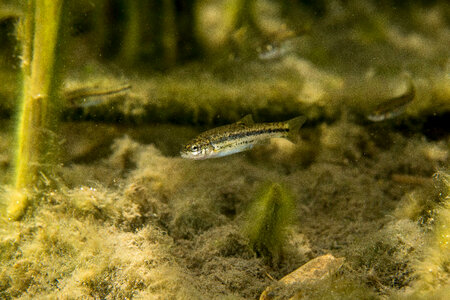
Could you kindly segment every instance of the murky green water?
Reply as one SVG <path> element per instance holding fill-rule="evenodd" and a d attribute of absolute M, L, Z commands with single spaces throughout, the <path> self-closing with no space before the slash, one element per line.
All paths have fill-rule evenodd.
<path fill-rule="evenodd" d="M 26 1 L 0 1 L 0 125 L 1 215 L 0 228 L 0 298 L 123 299 L 257 299 L 269 285 L 273 299 L 374 299 L 383 298 L 444 299 L 449 290 L 449 158 L 450 141 L 448 119 L 450 108 L 449 9 L 445 2 L 373 1 L 181 1 L 98 1 L 64 2 L 64 22 L 58 50 L 61 88 L 55 99 L 59 107 L 50 118 L 58 124 L 48 132 L 52 145 L 43 155 L 36 181 L 26 192 L 14 190 L 15 149 L 21 62 L 20 45 L 16 40 L 16 23 L 24 14 Z M 284 121 L 300 115 L 307 117 L 295 144 L 285 139 L 273 139 L 246 152 L 200 161 L 184 159 L 179 156 L 182 145 L 204 131 L 237 121 L 249 113 L 257 123 Z M 319 269 L 329 275 L 287 285 L 277 281 L 303 265 L 328 253 L 342 261 L 337 269 Z M 24 213 L 14 221 L 8 218 L 8 206 L 27 195 Z"/>

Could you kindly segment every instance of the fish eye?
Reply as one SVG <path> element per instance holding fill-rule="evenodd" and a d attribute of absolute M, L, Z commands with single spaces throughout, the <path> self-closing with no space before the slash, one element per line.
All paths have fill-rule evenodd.
<path fill-rule="evenodd" d="M 191 147 L 191 149 L 192 151 L 197 152 L 198 150 L 198 146 L 194 145 Z"/>

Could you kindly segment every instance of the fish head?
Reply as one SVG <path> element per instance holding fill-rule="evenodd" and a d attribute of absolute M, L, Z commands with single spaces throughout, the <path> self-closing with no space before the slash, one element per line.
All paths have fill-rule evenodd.
<path fill-rule="evenodd" d="M 214 148 L 211 144 L 209 140 L 203 139 L 195 139 L 184 146 L 180 152 L 181 157 L 189 159 L 200 160 L 209 158 L 214 156 Z"/>

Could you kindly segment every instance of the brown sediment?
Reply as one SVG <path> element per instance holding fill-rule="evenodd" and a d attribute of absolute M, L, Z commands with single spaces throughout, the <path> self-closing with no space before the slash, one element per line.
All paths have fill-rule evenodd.
<path fill-rule="evenodd" d="M 288 152 L 282 165 L 276 156 L 267 155 L 263 150 L 201 163 L 183 160 L 169 151 L 163 154 L 154 147 L 141 142 L 161 144 L 170 135 L 174 141 L 186 139 L 185 130 L 175 125 L 127 128 L 128 137 L 122 137 L 124 129 L 93 125 L 91 130 L 85 124 L 77 130 L 77 124 L 68 124 L 66 137 L 79 131 L 88 132 L 96 141 L 102 134 L 115 141 L 112 147 L 108 143 L 91 148 L 89 139 L 76 138 L 70 148 L 85 149 L 84 157 L 98 153 L 105 153 L 93 161 L 70 162 L 71 155 L 78 159 L 80 154 L 68 152 L 66 166 L 59 169 L 58 189 L 49 192 L 21 223 L 22 229 L 14 226 L 2 233 L 0 246 L 11 255 L 20 249 L 26 249 L 22 257 L 8 256 L 9 264 L 0 266 L 7 293 L 17 295 L 36 295 L 30 275 L 40 282 L 50 282 L 55 279 L 64 282 L 63 290 L 67 295 L 88 294 L 104 297 L 111 295 L 136 295 L 147 296 L 153 293 L 173 297 L 188 295 L 202 299 L 233 293 L 247 299 L 258 297 L 265 288 L 274 282 L 269 277 L 281 278 L 326 250 L 337 257 L 345 257 L 348 267 L 339 275 L 324 280 L 322 287 L 313 282 L 301 284 L 304 295 L 323 295 L 327 292 L 343 296 L 347 293 L 362 294 L 392 294 L 412 281 L 412 262 L 419 258 L 424 240 L 420 225 L 407 218 L 420 219 L 423 224 L 431 222 L 432 215 L 418 206 L 414 215 L 397 212 L 403 205 L 397 201 L 408 191 L 422 189 L 422 185 L 411 185 L 398 189 L 398 183 L 388 179 L 393 170 L 407 169 L 418 174 L 433 172 L 426 163 L 430 161 L 425 152 L 410 153 L 419 146 L 442 147 L 419 138 L 408 138 L 390 132 L 394 147 L 386 149 L 370 142 L 368 129 L 345 121 L 336 124 L 307 130 L 308 135 L 327 137 L 318 140 L 304 136 L 301 142 Z M 267 265 L 262 257 L 257 257 L 241 229 L 247 217 L 249 203 L 262 183 L 268 180 L 282 181 L 292 192 L 296 205 L 294 212 L 299 221 L 284 233 L 287 237 L 277 264 Z M 275 290 L 284 295 L 295 293 L 298 284 L 285 290 L 276 284 Z M 320 145 L 320 153 L 305 152 L 303 147 L 316 147 Z M 82 257 L 95 257 L 83 265 L 75 263 Z M 12 231 L 27 235 L 27 239 L 16 239 Z M 49 270 L 54 267 L 66 271 L 62 276 Z M 29 226 L 38 228 L 38 234 L 28 231 Z M 369 149 L 372 155 L 366 157 L 360 153 Z M 395 210 L 398 221 L 389 217 Z M 312 155 L 305 165 L 305 154 Z M 352 163 L 335 164 L 345 159 Z M 110 284 L 117 286 L 115 290 L 107 288 Z M 146 257 L 152 257 L 152 263 L 148 264 Z M 84 289 L 78 291 L 80 281 Z M 348 287 L 339 291 L 338 286 Z M 48 249 L 60 249 L 54 253 Z M 33 258 L 40 257 L 39 264 Z M 426 202 L 417 206 L 431 205 Z"/>

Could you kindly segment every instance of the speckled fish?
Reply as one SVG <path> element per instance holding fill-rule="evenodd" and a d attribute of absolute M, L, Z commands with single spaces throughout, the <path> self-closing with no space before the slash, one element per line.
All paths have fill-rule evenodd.
<path fill-rule="evenodd" d="M 288 53 L 292 51 L 292 50 L 289 46 L 285 45 L 275 45 L 269 44 L 262 50 L 258 53 L 258 58 L 261 60 L 266 61 L 279 59 L 286 55 Z"/>
<path fill-rule="evenodd" d="M 402 95 L 395 97 L 384 102 L 377 106 L 373 113 L 370 114 L 366 117 L 371 121 L 378 122 L 394 118 L 400 115 L 405 112 L 406 108 L 410 102 L 414 99 L 415 95 L 415 90 L 414 86 L 411 81 L 409 90 Z"/>
<path fill-rule="evenodd" d="M 262 123 L 256 124 L 253 121 L 251 115 L 247 115 L 238 122 L 209 130 L 201 134 L 184 146 L 180 153 L 183 158 L 198 160 L 225 156 L 245 151 L 250 149 L 259 144 L 265 144 L 272 138 L 286 138 L 293 141 L 297 135 L 299 129 L 307 119 L 303 116 L 297 117 L 285 122 Z"/>

